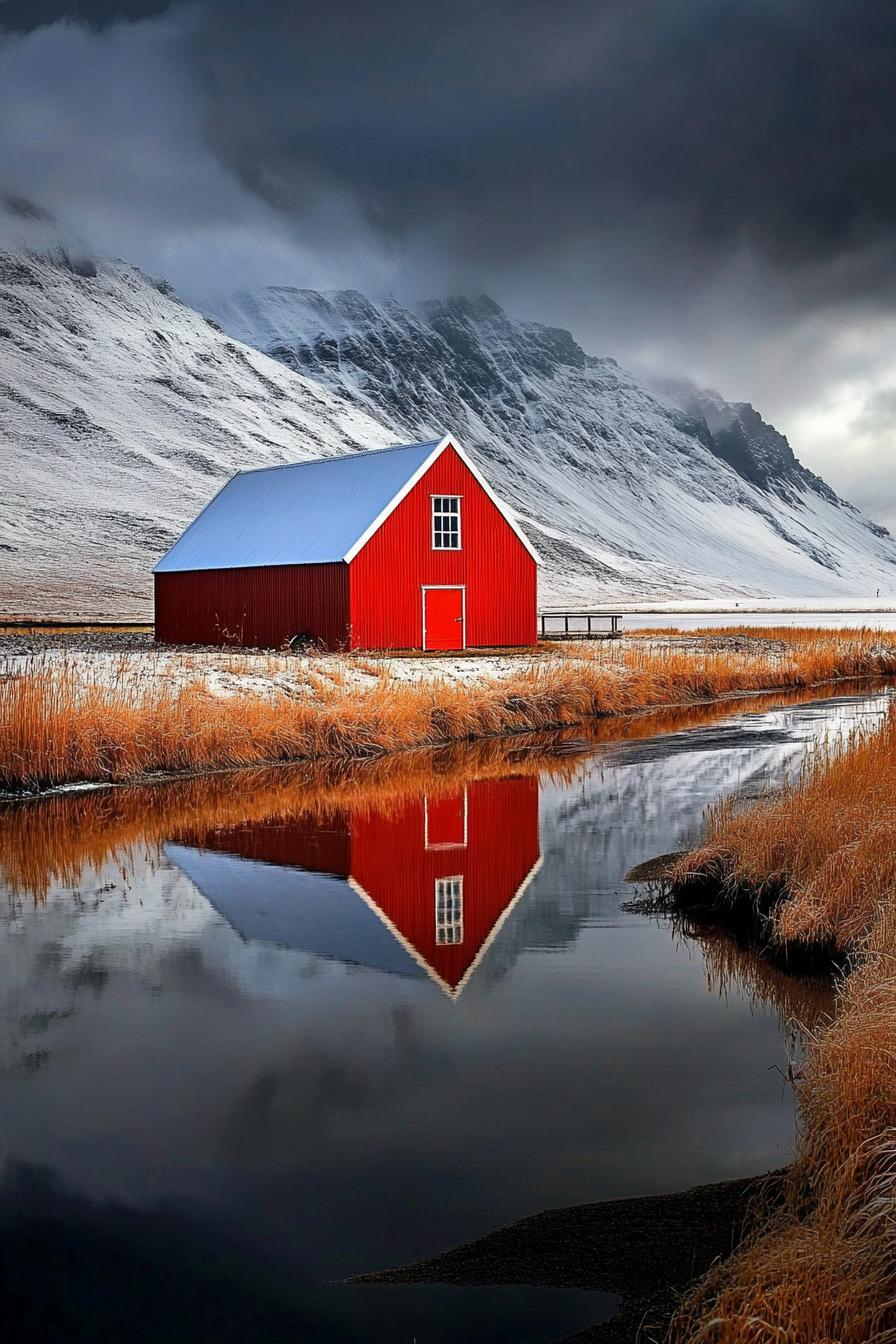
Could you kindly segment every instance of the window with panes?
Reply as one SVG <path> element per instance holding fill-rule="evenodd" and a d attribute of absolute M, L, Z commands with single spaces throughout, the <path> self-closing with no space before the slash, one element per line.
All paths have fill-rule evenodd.
<path fill-rule="evenodd" d="M 461 550 L 461 496 L 432 496 L 432 548 L 439 550 Z"/>
<path fill-rule="evenodd" d="M 455 945 L 463 942 L 463 876 L 435 879 L 435 924 L 437 945 Z"/>

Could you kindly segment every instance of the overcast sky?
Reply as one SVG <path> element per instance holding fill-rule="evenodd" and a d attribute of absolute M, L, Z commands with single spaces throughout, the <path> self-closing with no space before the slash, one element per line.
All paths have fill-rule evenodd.
<path fill-rule="evenodd" d="M 571 327 L 585 347 L 643 369 L 689 375 L 734 399 L 749 400 L 788 434 L 798 455 L 842 492 L 896 530 L 896 8 L 894 0 L 457 0 L 449 5 L 413 0 L 213 0 L 168 4 L 152 0 L 0 0 L 0 190 L 36 199 L 99 251 L 123 257 L 169 279 L 199 305 L 234 288 L 270 283 L 357 288 L 412 297 L 485 290 L 515 313 Z"/>

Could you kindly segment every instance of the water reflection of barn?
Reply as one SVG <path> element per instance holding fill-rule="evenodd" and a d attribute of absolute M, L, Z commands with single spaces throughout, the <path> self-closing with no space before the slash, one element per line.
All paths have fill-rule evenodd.
<path fill-rule="evenodd" d="M 379 809 L 363 807 L 210 830 L 188 837 L 189 843 L 168 844 L 165 851 L 241 936 L 393 973 L 431 976 L 449 995 L 457 996 L 540 864 L 537 779 L 476 780 L 452 796 L 426 796 Z"/>

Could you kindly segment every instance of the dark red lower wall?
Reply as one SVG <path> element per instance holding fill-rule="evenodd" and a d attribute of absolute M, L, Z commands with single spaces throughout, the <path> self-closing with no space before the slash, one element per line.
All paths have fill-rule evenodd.
<path fill-rule="evenodd" d="M 334 649 L 347 645 L 349 620 L 348 566 L 341 562 L 331 564 L 259 567 L 155 574 L 155 638 L 157 642 L 214 644 L 277 649 L 297 634 L 308 634 L 323 647 Z"/>
<path fill-rule="evenodd" d="M 285 820 L 250 822 L 243 825 L 209 830 L 192 830 L 178 835 L 178 842 L 275 866 L 298 867 L 304 870 L 347 878 L 350 874 L 350 816 L 346 810 L 338 810 L 323 816 L 313 813 Z"/>

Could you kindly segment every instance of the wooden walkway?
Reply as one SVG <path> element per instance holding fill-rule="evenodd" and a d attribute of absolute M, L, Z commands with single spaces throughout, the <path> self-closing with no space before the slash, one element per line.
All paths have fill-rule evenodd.
<path fill-rule="evenodd" d="M 557 639 L 598 639 L 619 637 L 621 633 L 620 624 L 623 618 L 621 613 L 603 612 L 598 610 L 562 609 L 551 609 L 538 612 L 539 638 L 544 640 Z M 597 628 L 593 627 L 595 622 L 605 623 Z"/>

